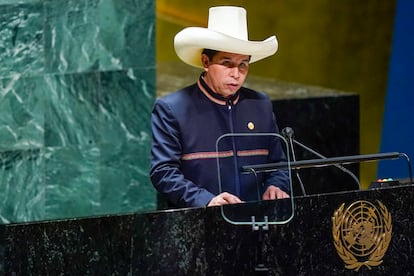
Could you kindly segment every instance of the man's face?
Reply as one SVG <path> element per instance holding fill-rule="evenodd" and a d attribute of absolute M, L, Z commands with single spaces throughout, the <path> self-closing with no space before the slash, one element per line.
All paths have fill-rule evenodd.
<path fill-rule="evenodd" d="M 204 53 L 202 56 L 202 62 L 206 73 L 204 77 L 205 81 L 213 91 L 225 97 L 228 97 L 232 95 L 243 85 L 248 73 L 250 56 L 246 55 L 236 54 L 224 52 L 218 52 L 211 61 Z"/>

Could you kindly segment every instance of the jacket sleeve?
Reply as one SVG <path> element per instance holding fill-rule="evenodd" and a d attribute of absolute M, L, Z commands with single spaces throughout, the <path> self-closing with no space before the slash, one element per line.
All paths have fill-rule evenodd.
<path fill-rule="evenodd" d="M 150 177 L 153 185 L 159 193 L 165 197 L 168 201 L 178 207 L 199 207 L 206 206 L 215 195 L 204 189 L 199 187 L 191 181 L 185 178 L 181 170 L 181 164 L 182 148 L 179 123 L 172 110 L 167 103 L 159 98 L 155 103 L 152 113 L 151 122 L 152 131 L 151 162 Z"/>

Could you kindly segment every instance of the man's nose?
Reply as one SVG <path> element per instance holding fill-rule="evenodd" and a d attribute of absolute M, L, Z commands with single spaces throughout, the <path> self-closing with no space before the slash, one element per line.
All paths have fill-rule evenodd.
<path fill-rule="evenodd" d="M 231 72 L 230 73 L 231 76 L 235 78 L 239 78 L 240 74 L 238 66 L 234 66 L 230 68 Z"/>

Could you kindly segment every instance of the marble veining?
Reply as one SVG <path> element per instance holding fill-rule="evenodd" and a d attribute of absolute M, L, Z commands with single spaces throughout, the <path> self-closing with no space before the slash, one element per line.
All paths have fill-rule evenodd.
<path fill-rule="evenodd" d="M 35 1 L 25 1 L 25 3 L 18 4 L 12 3 L 9 4 L 0 2 L 0 62 L 2 66 L 0 68 L 0 77 L 8 77 L 17 74 L 23 74 L 27 75 L 40 74 L 44 73 L 44 57 L 45 53 L 44 44 L 44 31 L 43 26 L 44 12 L 42 3 Z"/>
<path fill-rule="evenodd" d="M 1 0 L 0 5 L 0 137 L 0 187 L 1 191 L 0 222 L 4 224 L 130 212 L 140 210 L 156 209 L 155 193 L 149 181 L 150 114 L 155 95 L 155 1 L 127 0 L 81 0 L 9 1 Z"/>

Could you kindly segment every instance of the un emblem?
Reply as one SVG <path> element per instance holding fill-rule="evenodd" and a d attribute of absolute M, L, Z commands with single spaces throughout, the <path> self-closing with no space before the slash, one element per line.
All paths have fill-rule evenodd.
<path fill-rule="evenodd" d="M 346 209 L 344 203 L 336 210 L 332 219 L 333 226 L 332 227 L 333 241 L 338 254 L 345 263 L 345 268 L 357 271 L 364 265 L 370 269 L 374 266 L 381 265 L 383 257 L 388 248 L 391 239 L 392 227 L 392 221 L 391 216 L 386 207 L 379 201 L 377 201 L 377 206 L 368 201 L 361 200 L 353 203 Z"/>

